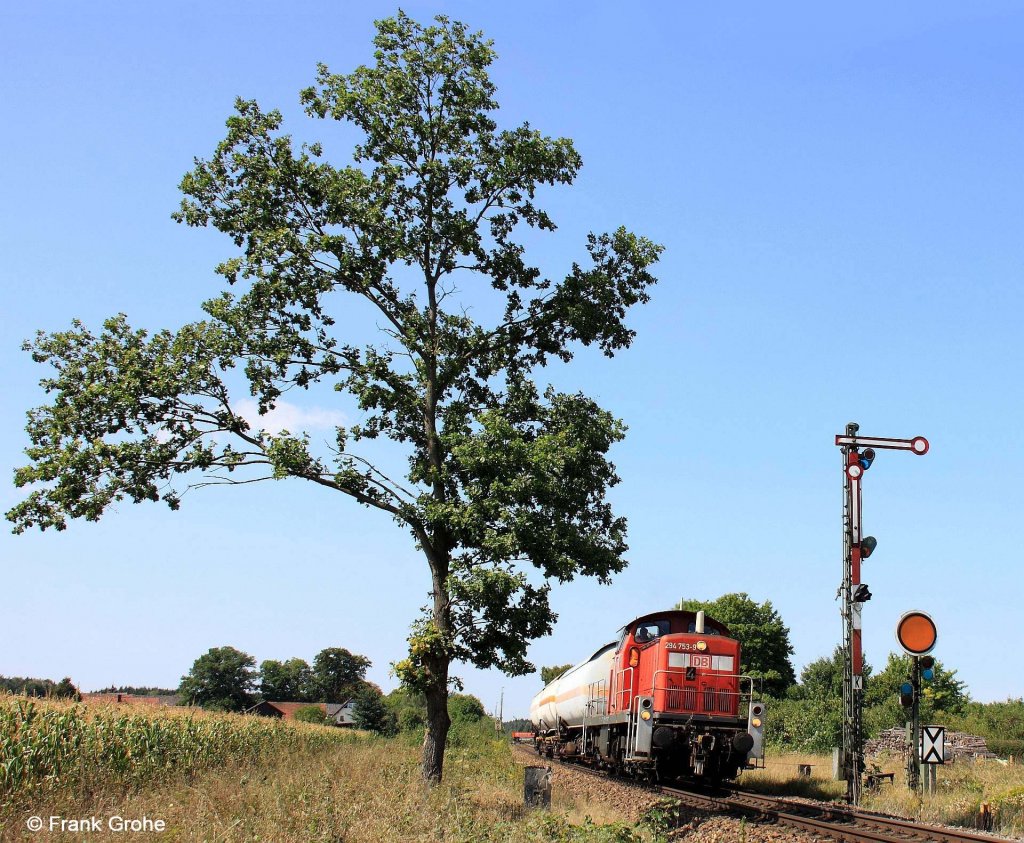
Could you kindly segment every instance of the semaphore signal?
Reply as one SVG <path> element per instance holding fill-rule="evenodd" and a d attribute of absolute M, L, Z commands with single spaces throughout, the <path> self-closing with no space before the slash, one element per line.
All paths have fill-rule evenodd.
<path fill-rule="evenodd" d="M 872 536 L 862 536 L 862 479 L 876 460 L 876 450 L 904 450 L 920 456 L 929 451 L 929 441 L 923 436 L 906 439 L 859 436 L 859 424 L 848 423 L 845 434 L 835 436 L 835 444 L 842 449 L 844 492 L 844 574 L 840 590 L 843 600 L 844 700 L 843 740 L 839 760 L 843 776 L 847 782 L 847 799 L 854 805 L 859 803 L 863 768 L 863 727 L 862 720 L 863 696 L 862 607 L 872 596 L 869 586 L 861 581 L 861 563 L 872 555 L 879 542 Z"/>

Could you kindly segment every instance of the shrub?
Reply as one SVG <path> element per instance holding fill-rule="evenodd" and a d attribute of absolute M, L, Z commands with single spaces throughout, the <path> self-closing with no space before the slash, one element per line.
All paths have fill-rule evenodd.
<path fill-rule="evenodd" d="M 317 705 L 309 705 L 298 708 L 295 712 L 294 719 L 300 722 L 321 725 L 330 725 L 331 721 L 327 717 L 323 709 Z"/>
<path fill-rule="evenodd" d="M 988 747 L 990 751 L 1003 758 L 1010 756 L 1017 758 L 1024 758 L 1024 740 L 1014 739 L 1005 739 L 991 738 L 986 741 Z"/>

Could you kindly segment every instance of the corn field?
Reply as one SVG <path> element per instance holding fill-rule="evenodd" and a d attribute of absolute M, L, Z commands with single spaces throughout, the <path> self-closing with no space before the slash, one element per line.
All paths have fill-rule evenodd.
<path fill-rule="evenodd" d="M 214 715 L 195 711 L 144 710 L 119 707 L 90 708 L 86 706 L 0 694 L 0 808 L 17 800 L 53 790 L 132 788 L 171 775 L 188 775 L 231 762 L 256 762 L 288 749 L 316 750 L 352 741 L 352 736 L 327 728 L 231 714 Z"/>

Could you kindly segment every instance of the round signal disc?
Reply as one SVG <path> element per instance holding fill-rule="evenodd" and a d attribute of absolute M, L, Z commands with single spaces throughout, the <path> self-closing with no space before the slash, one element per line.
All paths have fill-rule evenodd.
<path fill-rule="evenodd" d="M 937 629 L 935 623 L 929 615 L 917 610 L 905 613 L 897 624 L 896 633 L 897 640 L 906 652 L 911 655 L 918 656 L 926 654 L 934 648 L 937 638 Z"/>

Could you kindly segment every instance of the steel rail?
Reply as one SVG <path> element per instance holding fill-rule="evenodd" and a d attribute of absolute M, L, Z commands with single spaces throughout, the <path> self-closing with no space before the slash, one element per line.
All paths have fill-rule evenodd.
<path fill-rule="evenodd" d="M 850 843 L 889 843 L 917 841 L 928 841 L 932 843 L 998 843 L 1009 839 L 963 829 L 932 825 L 837 805 L 821 805 L 779 797 L 756 795 L 746 791 L 733 791 L 721 796 L 712 796 L 678 788 L 659 786 L 659 791 L 694 807 L 703 807 L 722 812 L 729 812 L 777 820 L 781 823 Z"/>
<path fill-rule="evenodd" d="M 966 829 L 920 823 L 903 818 L 874 813 L 843 805 L 797 801 L 786 797 L 775 797 L 738 789 L 729 789 L 714 795 L 668 786 L 650 784 L 646 787 L 670 797 L 689 807 L 720 814 L 736 814 L 766 821 L 777 821 L 781 824 L 849 843 L 1020 843 L 991 833 L 979 833 Z M 547 762 L 555 762 L 568 768 L 622 784 L 643 786 L 641 782 L 612 778 L 606 773 L 582 764 L 541 756 Z"/>

